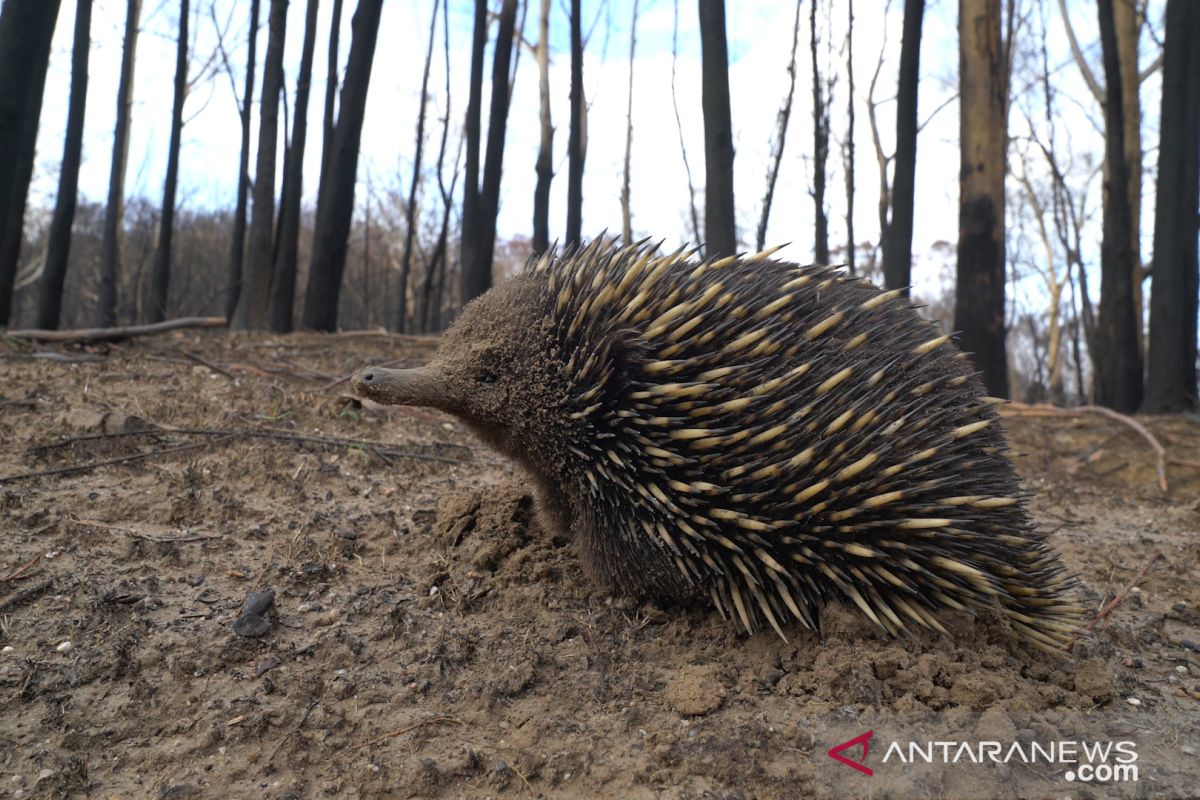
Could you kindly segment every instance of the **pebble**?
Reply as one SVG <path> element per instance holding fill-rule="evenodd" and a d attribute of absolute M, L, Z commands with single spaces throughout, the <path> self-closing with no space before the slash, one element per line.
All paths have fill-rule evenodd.
<path fill-rule="evenodd" d="M 1184 665 L 1179 665 L 1175 667 L 1175 672 L 1182 675 L 1188 675 L 1188 667 Z M 5 648 L 6 651 L 12 648 Z"/>
<path fill-rule="evenodd" d="M 1125 700 L 1130 705 L 1136 707 L 1141 705 L 1141 700 L 1135 697 L 1130 697 Z"/>
<path fill-rule="evenodd" d="M 233 627 L 235 634 L 245 637 L 256 637 L 261 636 L 269 631 L 271 627 L 270 622 L 264 617 L 254 614 L 244 614 L 235 621 Z"/>
<path fill-rule="evenodd" d="M 1182 752 L 1188 755 L 1196 755 L 1197 753 L 1196 748 L 1190 745 L 1184 745 L 1180 748 Z"/>
<path fill-rule="evenodd" d="M 55 648 L 58 653 L 64 654 L 68 653 L 72 651 L 74 646 L 71 641 L 67 640 L 62 642 Z"/>
<path fill-rule="evenodd" d="M 248 593 L 244 602 L 243 611 L 244 615 L 252 615 L 263 616 L 274 604 L 276 594 L 273 589 L 268 588 L 261 591 L 253 592 Z"/>
<path fill-rule="evenodd" d="M 15 649 L 10 645 L 0 648 L 0 653 L 7 655 L 13 653 Z M 1186 668 L 1185 669 L 1186 672 Z"/>

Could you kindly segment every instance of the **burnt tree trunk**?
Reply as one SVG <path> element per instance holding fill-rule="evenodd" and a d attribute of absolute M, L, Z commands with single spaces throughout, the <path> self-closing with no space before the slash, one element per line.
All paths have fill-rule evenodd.
<path fill-rule="evenodd" d="M 915 174 L 918 122 L 919 58 L 924 6 L 924 0 L 905 0 L 897 99 L 896 140 L 890 214 L 882 236 L 882 255 L 885 287 L 889 290 L 903 289 L 906 294 L 911 283 L 911 254 L 914 217 Z"/>
<path fill-rule="evenodd" d="M 812 73 L 813 115 L 813 185 L 811 195 L 814 202 L 814 261 L 819 264 L 829 264 L 828 223 L 828 213 L 825 202 L 830 131 L 830 94 L 820 72 L 818 53 L 819 36 L 817 25 L 817 10 L 818 0 L 810 0 L 810 49 Z"/>
<path fill-rule="evenodd" d="M 276 332 L 290 332 L 293 327 L 293 313 L 301 219 L 301 202 L 303 190 L 303 163 L 306 150 L 307 120 L 317 23 L 318 0 L 308 0 L 300 66 L 299 70 L 291 140 L 285 151 L 283 184 L 281 196 L 278 228 L 274 250 L 274 265 L 271 282 L 269 328 Z"/>
<path fill-rule="evenodd" d="M 360 0 L 352 21 L 352 39 L 332 140 L 324 145 L 331 150 L 319 190 L 312 256 L 302 318 L 303 328 L 331 332 L 336 330 L 339 298 L 354 204 L 354 194 L 363 122 L 383 0 Z"/>
<path fill-rule="evenodd" d="M 539 38 L 536 49 L 536 56 L 539 72 L 539 125 L 540 135 L 538 155 L 535 167 L 536 178 L 534 201 L 532 248 L 534 254 L 540 254 L 549 249 L 549 219 L 550 191 L 553 178 L 553 142 L 555 130 L 552 123 L 549 66 L 549 34 L 550 0 L 541 0 L 539 23 Z"/>
<path fill-rule="evenodd" d="M 458 174 L 457 155 L 454 176 L 449 188 L 445 183 L 444 170 L 445 155 L 450 129 L 452 92 L 451 87 L 450 51 L 448 19 L 448 3 L 442 3 L 443 52 L 445 84 L 444 92 L 445 102 L 441 134 L 435 173 L 443 209 L 442 220 L 437 243 L 434 252 L 427 261 L 422 293 L 420 329 L 424 333 L 440 327 L 440 311 L 443 292 L 449 221 Z M 458 149 L 461 153 L 462 141 L 460 137 Z M 436 296 L 434 291 L 435 283 L 437 287 Z"/>
<path fill-rule="evenodd" d="M 1142 402 L 1142 362 L 1137 341 L 1137 311 L 1134 306 L 1133 280 L 1132 223 L 1129 206 L 1128 171 L 1125 155 L 1123 102 L 1120 77 L 1120 65 L 1113 20 L 1113 0 L 1099 0 L 1098 7 L 1105 76 L 1105 147 L 1106 175 L 1103 199 L 1103 237 L 1101 253 L 1101 291 L 1093 356 L 1096 403 L 1123 412 L 1134 412 Z"/>
<path fill-rule="evenodd" d="M 1197 304 L 1198 282 L 1197 238 L 1200 233 L 1200 215 L 1197 210 L 1200 192 L 1200 47 L 1200 5 L 1191 0 L 1167 0 L 1166 14 L 1158 176 L 1156 198 L 1147 383 L 1143 410 L 1156 413 L 1194 410 L 1197 406 Z"/>
<path fill-rule="evenodd" d="M 856 258 L 857 252 L 854 231 L 855 169 L 854 163 L 855 155 L 855 86 L 853 64 L 853 31 L 854 23 L 853 0 L 847 0 L 846 65 L 848 86 L 847 93 L 847 123 L 846 136 L 843 148 L 844 160 L 846 203 L 846 226 L 847 230 L 846 249 L 846 261 L 849 275 L 853 277 L 856 273 Z"/>
<path fill-rule="evenodd" d="M 482 234 L 482 218 L 479 182 L 481 151 L 481 129 L 483 65 L 487 39 L 487 0 L 476 0 L 473 29 L 468 99 L 463 135 L 465 140 L 466 153 L 465 176 L 463 191 L 461 227 L 462 231 L 460 260 L 464 267 L 461 303 L 466 304 L 474 295 L 467 295 L 467 281 L 465 265 L 478 263 L 476 251 L 480 245 L 478 241 Z M 481 279 L 471 278 L 473 286 L 482 283 Z"/>
<path fill-rule="evenodd" d="M 110 175 L 103 227 L 97 323 L 100 327 L 110 327 L 116 323 L 116 296 L 120 258 L 120 237 L 124 206 L 124 187 L 127 168 L 132 104 L 141 0 L 128 0 L 123 41 L 123 51 L 116 103 L 117 107 L 113 141 Z"/>
<path fill-rule="evenodd" d="M 5 0 L 0 17 L 0 328 L 8 324 L 14 284 L 23 236 L 26 199 L 34 164 L 36 141 L 46 74 L 49 62 L 51 42 L 60 4 L 59 0 Z"/>
<path fill-rule="evenodd" d="M 248 197 L 250 183 L 249 162 L 251 147 L 251 113 L 256 73 L 256 50 L 260 0 L 251 0 L 250 23 L 247 50 L 247 62 L 243 97 L 239 112 L 241 124 L 241 145 L 237 191 L 229 258 L 230 262 L 228 287 L 224 308 L 227 319 L 232 319 L 236 309 L 239 297 L 244 263 Z"/>
<path fill-rule="evenodd" d="M 570 112 L 568 154 L 568 189 L 566 231 L 566 245 L 580 245 L 582 233 L 582 184 L 586 152 L 586 99 L 583 88 L 583 54 L 581 4 L 580 0 L 571 0 L 570 23 L 571 72 L 570 83 Z"/>
<path fill-rule="evenodd" d="M 636 34 L 639 0 L 634 0 L 630 33 L 630 42 L 628 80 L 626 132 L 624 158 L 623 180 L 621 196 L 623 239 L 627 245 L 633 243 L 631 224 L 631 157 L 633 141 L 633 129 L 632 116 L 634 81 L 634 62 L 636 50 Z"/>
<path fill-rule="evenodd" d="M 145 322 L 150 323 L 160 322 L 166 317 L 172 256 L 175 211 L 183 119 L 183 109 L 187 94 L 189 0 L 181 0 L 179 16 L 172 112 L 168 149 L 168 157 L 161 208 L 158 240 L 152 267 L 149 302 L 145 306 Z"/>
<path fill-rule="evenodd" d="M 76 7 L 69 106 L 56 206 L 50 228 L 45 263 L 41 281 L 36 327 L 43 329 L 56 329 L 60 323 L 63 288 L 68 267 L 72 228 L 77 204 L 78 177 L 81 161 L 88 78 L 92 0 L 78 0 Z"/>
<path fill-rule="evenodd" d="M 760 251 L 766 247 L 766 235 L 778 177 L 780 169 L 793 105 L 796 76 L 796 58 L 801 15 L 801 1 L 797 0 L 790 57 L 787 69 L 789 85 L 785 98 L 777 114 L 775 135 L 772 141 L 768 164 L 767 181 L 756 237 L 756 247 Z"/>
<path fill-rule="evenodd" d="M 327 77 L 324 102 L 322 138 L 323 146 L 320 173 L 318 180 L 322 180 L 327 166 L 329 149 L 324 143 L 332 142 L 335 119 L 336 98 L 339 86 L 339 60 L 340 30 L 343 4 L 343 0 L 334 0 L 332 10 L 329 43 L 327 54 Z"/>
<path fill-rule="evenodd" d="M 1002 45 L 1000 0 L 959 0 L 960 67 L 960 186 L 956 297 L 954 328 L 960 332 L 960 346 L 969 353 L 990 395 L 1008 397 L 1008 376 L 1005 341 L 1005 185 L 1007 138 L 1007 62 Z"/>
<path fill-rule="evenodd" d="M 422 166 L 428 87 L 438 15 L 439 0 L 434 0 L 434 6 L 431 17 L 427 50 L 423 71 L 421 89 L 421 97 L 416 130 L 416 137 L 412 179 L 410 185 L 406 210 L 406 226 L 405 241 L 401 264 L 401 272 L 399 284 L 398 309 L 395 329 L 403 333 L 408 327 L 407 301 L 417 220 L 416 215 L 417 196 Z"/>
<path fill-rule="evenodd" d="M 1143 115 L 1140 100 L 1140 87 L 1138 42 L 1141 25 L 1142 4 L 1129 0 L 1122 0 L 1113 4 L 1115 40 L 1119 59 L 1124 152 L 1131 235 L 1130 239 L 1132 296 L 1135 313 L 1135 327 L 1140 357 L 1144 359 L 1146 353 L 1143 320 L 1144 299 L 1143 294 L 1143 281 L 1146 275 L 1142 265 L 1140 241 L 1141 227 L 1142 160 L 1143 152 L 1141 130 Z"/>
<path fill-rule="evenodd" d="M 737 249 L 736 222 L 734 201 L 733 168 L 734 151 L 732 136 L 724 0 L 699 0 L 699 14 L 702 57 L 702 107 L 704 120 L 706 177 L 705 186 L 705 251 L 708 256 L 734 254 Z"/>
<path fill-rule="evenodd" d="M 493 60 L 488 132 L 482 170 L 482 185 L 478 188 L 476 211 L 473 228 L 469 232 L 464 223 L 461 274 L 461 299 L 464 304 L 490 289 L 496 224 L 509 103 L 509 69 L 511 61 L 517 6 L 516 0 L 504 0 L 498 19 L 499 24 Z M 468 180 L 468 192 L 474 190 Z"/>

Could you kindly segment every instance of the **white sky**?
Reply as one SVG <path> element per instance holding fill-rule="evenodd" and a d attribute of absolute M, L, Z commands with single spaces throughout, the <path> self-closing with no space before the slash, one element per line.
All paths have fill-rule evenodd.
<path fill-rule="evenodd" d="M 735 193 L 740 237 L 752 248 L 763 194 L 770 141 L 784 93 L 795 6 L 789 3 L 747 0 L 727 3 L 731 93 L 735 136 Z M 635 73 L 632 208 L 634 234 L 665 238 L 668 245 L 688 240 L 687 190 L 670 92 L 673 0 L 641 0 Z M 937 242 L 957 239 L 958 108 L 953 98 L 957 79 L 957 2 L 930 0 L 925 13 L 921 58 L 920 121 L 942 106 L 918 138 L 915 283 L 938 282 L 941 260 L 921 257 Z M 358 202 L 368 171 L 374 187 L 406 187 L 410 178 L 417 106 L 432 1 L 391 0 L 384 8 L 365 121 Z M 632 0 L 584 0 L 584 19 L 602 15 L 587 49 L 584 76 L 590 108 L 584 199 L 584 236 L 619 229 Z M 127 195 L 160 196 L 172 97 L 176 5 L 172 0 L 145 0 L 139 46 Z M 232 207 L 240 142 L 239 120 L 228 78 L 219 73 L 187 99 L 179 203 L 186 207 Z M 881 50 L 885 58 L 876 96 L 885 100 L 894 96 L 902 3 L 855 2 L 856 201 L 855 226 L 858 242 L 878 240 L 878 170 L 868 128 L 865 96 Z M 811 259 L 813 209 L 810 197 L 811 77 L 808 43 L 809 0 L 803 5 L 795 103 L 767 243 L 793 242 L 783 256 L 799 260 Z M 125 0 L 95 0 L 85 144 L 79 191 L 91 200 L 106 196 Z M 532 52 L 523 52 L 509 118 L 498 234 L 502 237 L 530 235 L 535 162 L 539 138 L 537 72 Z M 74 2 L 63 0 L 48 79 L 31 205 L 53 203 L 67 103 Z M 700 53 L 695 0 L 679 2 L 678 102 L 703 215 L 703 125 L 700 104 Z M 1051 64 L 1067 117 L 1063 123 L 1076 150 L 1102 154 L 1103 140 L 1090 121 L 1101 117 L 1069 57 L 1055 2 L 1050 0 Z M 552 91 L 557 175 L 552 190 L 551 237 L 561 236 L 565 223 L 569 61 L 564 3 L 554 2 L 552 15 Z M 450 0 L 452 122 L 456 134 L 466 106 L 472 2 Z M 845 136 L 846 82 L 843 74 L 835 91 L 828 197 L 831 247 L 845 242 L 844 195 L 840 145 Z M 330 2 L 322 3 L 310 107 L 305 196 L 312 203 L 318 168 Z M 216 0 L 215 14 L 224 24 L 233 16 L 227 44 L 241 93 L 248 0 Z M 285 65 L 289 104 L 294 97 L 306 2 L 291 0 Z M 439 46 L 430 81 L 431 107 L 427 124 L 426 165 L 436 157 L 445 82 Z M 1077 33 L 1099 70 L 1093 2 L 1070 2 Z M 194 66 L 212 52 L 215 39 L 207 0 L 192 0 L 200 9 Z M 1148 149 L 1157 142 L 1158 83 L 1152 79 L 1142 88 Z M 878 109 L 884 148 L 890 153 L 894 136 L 894 102 Z M 355 0 L 345 0 L 340 61 L 345 64 Z M 834 45 L 840 55 L 846 8 L 838 2 Z M 537 39 L 537 1 L 530 0 L 526 38 Z M 267 0 L 263 0 L 258 59 L 265 53 Z"/>

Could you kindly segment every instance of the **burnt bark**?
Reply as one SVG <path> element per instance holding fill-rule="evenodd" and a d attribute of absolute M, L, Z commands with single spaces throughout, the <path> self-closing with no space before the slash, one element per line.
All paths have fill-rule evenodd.
<path fill-rule="evenodd" d="M 1200 280 L 1196 243 L 1200 232 L 1200 116 L 1200 31 L 1200 5 L 1190 0 L 1168 0 L 1166 12 L 1158 176 L 1155 215 L 1147 381 L 1143 410 L 1157 413 L 1193 410 L 1197 408 L 1197 297 Z"/>
<path fill-rule="evenodd" d="M 896 146 L 889 218 L 882 234 L 882 255 L 885 287 L 889 290 L 903 289 L 906 294 L 911 283 L 912 237 L 914 220 L 915 172 L 917 148 L 918 115 L 919 59 L 924 6 L 924 0 L 905 0 L 905 5 L 897 99 L 896 134 Z"/>
<path fill-rule="evenodd" d="M 141 0 L 128 0 L 123 41 L 123 54 L 116 103 L 117 107 L 113 141 L 110 175 L 104 221 L 97 320 L 99 327 L 110 327 L 116 323 L 116 293 L 120 260 L 120 236 L 124 207 L 124 189 L 128 158 L 129 139 Z"/>
<path fill-rule="evenodd" d="M 285 151 L 283 180 L 278 227 L 274 249 L 274 264 L 271 282 L 269 328 L 276 332 L 287 332 L 292 330 L 301 218 L 301 202 L 303 190 L 303 163 L 306 150 L 307 120 L 317 23 L 318 0 L 308 0 L 300 66 L 298 75 L 291 140 Z"/>
<path fill-rule="evenodd" d="M 1143 387 L 1142 362 L 1137 340 L 1137 310 L 1134 306 L 1132 232 L 1128 188 L 1128 168 L 1125 151 L 1123 102 L 1120 77 L 1120 60 L 1114 27 L 1113 0 L 1098 0 L 1099 22 L 1105 77 L 1105 154 L 1106 172 L 1103 213 L 1103 238 L 1101 252 L 1101 294 L 1093 353 L 1095 381 L 1095 403 L 1123 412 L 1134 412 L 1141 404 Z"/>
<path fill-rule="evenodd" d="M 553 178 L 553 141 L 555 132 L 552 121 L 549 70 L 549 36 L 550 0 L 541 0 L 539 23 L 539 37 L 536 49 L 536 56 L 539 72 L 539 125 L 540 135 L 538 155 L 535 167 L 536 178 L 534 201 L 532 249 L 534 254 L 544 253 L 549 247 L 549 219 L 550 191 Z"/>
<path fill-rule="evenodd" d="M 339 86 L 339 60 L 340 30 L 343 5 L 343 0 L 334 0 L 331 17 L 331 25 L 327 55 L 327 77 L 324 102 L 323 116 L 322 143 L 332 142 L 335 121 L 335 111 L 337 94 Z M 329 148 L 323 145 L 320 173 L 317 180 L 322 180 L 327 167 Z"/>
<path fill-rule="evenodd" d="M 69 106 L 58 192 L 49 234 L 45 264 L 41 280 L 36 327 L 43 329 L 57 329 L 60 323 L 63 290 L 68 267 L 72 228 L 77 204 L 78 177 L 81 161 L 88 78 L 92 0 L 78 0 L 76 7 Z"/>
<path fill-rule="evenodd" d="M 587 109 L 583 88 L 583 54 L 581 4 L 580 0 L 571 0 L 570 23 L 571 72 L 570 85 L 570 112 L 568 154 L 568 189 L 566 235 L 567 246 L 580 244 L 582 223 L 582 183 L 586 151 L 586 140 L 585 125 Z"/>
<path fill-rule="evenodd" d="M 811 195 L 814 202 L 814 261 L 819 264 L 829 264 L 828 223 L 828 212 L 825 201 L 830 131 L 830 108 L 831 83 L 822 77 L 818 55 L 819 38 L 817 20 L 817 10 L 818 0 L 810 0 L 810 49 L 812 72 L 813 118 L 813 185 Z"/>
<path fill-rule="evenodd" d="M 260 0 L 251 0 L 250 23 L 247 50 L 247 62 L 243 97 L 239 112 L 241 127 L 241 145 L 237 191 L 230 247 L 228 288 L 224 307 L 227 319 L 233 319 L 239 298 L 244 264 L 248 198 L 250 184 L 249 163 L 251 148 L 251 114 L 256 74 L 256 50 Z"/>
<path fill-rule="evenodd" d="M 954 328 L 960 332 L 960 345 L 970 355 L 989 393 L 1000 398 L 1009 396 L 1006 350 L 1005 299 L 1005 186 L 1007 139 L 1007 62 L 1002 41 L 1000 0 L 959 0 L 960 67 L 960 188 L 955 319 Z"/>
<path fill-rule="evenodd" d="M 846 261 L 849 275 L 853 277 L 856 273 L 856 259 L 857 251 L 854 230 L 855 168 L 855 86 L 853 64 L 853 33 L 854 23 L 853 0 L 847 0 L 846 66 L 848 86 L 847 95 L 847 125 L 845 142 L 843 146 L 846 201 L 846 224 L 847 230 L 846 251 Z"/>
<path fill-rule="evenodd" d="M 466 158 L 462 206 L 462 237 L 460 259 L 463 265 L 477 263 L 478 257 L 475 252 L 479 246 L 477 240 L 482 232 L 482 217 L 479 185 L 482 127 L 482 93 L 484 58 L 487 40 L 487 0 L 476 0 L 475 9 L 469 78 L 468 101 L 463 135 L 465 140 Z M 467 280 L 464 269 L 461 303 L 465 304 L 474 296 L 467 294 Z M 472 284 L 477 285 L 485 281 L 473 278 Z"/>
<path fill-rule="evenodd" d="M 161 206 L 159 233 L 151 274 L 150 295 L 145 308 L 145 321 L 149 323 L 161 322 L 166 317 L 173 245 L 174 223 L 183 119 L 183 109 L 187 94 L 189 0 L 180 0 L 180 4 L 172 112 L 168 149 L 168 158 Z"/>
<path fill-rule="evenodd" d="M 699 0 L 699 12 L 702 58 L 702 108 L 704 117 L 706 178 L 705 183 L 705 253 L 710 256 L 735 254 L 737 248 L 736 223 L 734 200 L 733 169 L 734 150 L 732 134 L 724 1 L 720 0 Z"/>
<path fill-rule="evenodd" d="M 264 63 L 257 156 L 245 266 L 239 300 L 231 325 L 235 329 L 264 329 L 268 323 L 274 255 L 275 197 L 280 95 L 283 88 L 283 57 L 286 34 L 287 0 L 271 0 L 269 8 L 268 43 Z"/>
<path fill-rule="evenodd" d="M 26 199 L 34 164 L 36 141 L 46 74 L 49 62 L 51 42 L 60 4 L 59 0 L 6 0 L 0 13 L 0 328 L 8 324 L 14 284 L 23 236 Z"/>
<path fill-rule="evenodd" d="M 339 299 L 354 204 L 354 194 L 363 123 L 383 0 L 360 0 L 352 21 L 352 40 L 339 102 L 338 116 L 331 139 L 325 146 L 331 149 L 319 190 L 313 250 L 302 320 L 303 328 L 330 332 L 336 330 Z"/>

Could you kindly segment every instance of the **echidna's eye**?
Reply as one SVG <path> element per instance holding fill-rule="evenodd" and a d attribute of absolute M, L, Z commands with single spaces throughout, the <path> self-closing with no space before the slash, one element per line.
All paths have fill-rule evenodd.
<path fill-rule="evenodd" d="M 494 384 L 497 380 L 497 376 L 491 371 L 483 370 L 485 371 L 480 372 L 477 378 L 478 382 L 486 384 Z"/>

